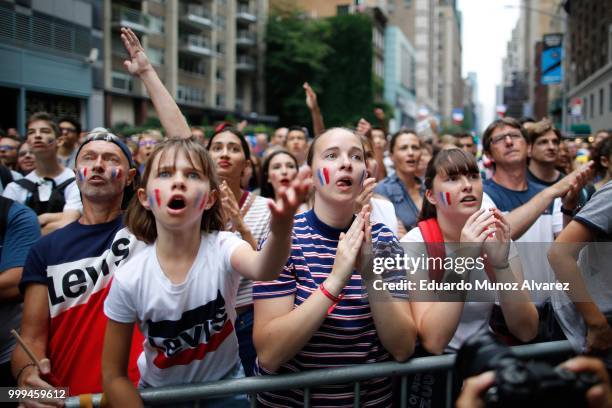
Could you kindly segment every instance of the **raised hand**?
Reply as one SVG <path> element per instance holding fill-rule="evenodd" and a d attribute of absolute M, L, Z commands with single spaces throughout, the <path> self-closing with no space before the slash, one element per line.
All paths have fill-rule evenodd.
<path fill-rule="evenodd" d="M 552 191 L 555 198 L 565 196 L 572 188 L 572 186 L 581 187 L 577 189 L 579 190 L 585 185 L 579 186 L 583 183 L 587 183 L 593 172 L 594 164 L 593 160 L 589 162 L 575 170 L 556 183 L 549 187 Z"/>
<path fill-rule="evenodd" d="M 489 235 L 496 232 L 495 226 L 497 218 L 494 215 L 494 211 L 487 209 L 481 208 L 468 218 L 461 232 L 460 241 L 462 243 L 481 243 L 485 241 Z"/>
<path fill-rule="evenodd" d="M 279 189 L 277 201 L 268 200 L 268 206 L 271 212 L 271 216 L 270 231 L 283 233 L 292 228 L 293 222 L 293 218 L 302 203 L 306 202 L 309 196 L 312 185 L 312 178 L 309 169 L 302 169 L 297 176 L 286 189 Z"/>
<path fill-rule="evenodd" d="M 309 82 L 305 82 L 303 85 L 306 95 L 306 104 L 310 110 L 313 110 L 318 108 L 318 103 L 316 94 L 308 83 Z"/>
<path fill-rule="evenodd" d="M 132 30 L 128 28 L 122 27 L 121 30 L 121 38 L 126 49 L 131 59 L 124 61 L 124 65 L 130 74 L 136 76 L 142 76 L 146 71 L 154 70 L 138 38 Z"/>
<path fill-rule="evenodd" d="M 356 132 L 364 136 L 367 136 L 371 130 L 372 126 L 371 125 L 368 121 L 363 118 L 362 118 L 358 121 Z"/>
<path fill-rule="evenodd" d="M 374 188 L 376 187 L 376 179 L 372 177 L 365 179 L 363 186 L 363 190 L 356 199 L 355 208 L 355 212 L 360 212 L 365 205 L 369 204 L 371 199 L 373 195 Z"/>
<path fill-rule="evenodd" d="M 225 219 L 225 222 L 231 222 L 234 229 L 238 228 L 242 223 L 242 216 L 240 212 L 240 209 L 234 195 L 225 181 L 221 181 L 223 182 L 219 186 L 219 190 L 222 208 Z"/>
<path fill-rule="evenodd" d="M 510 226 L 508 222 L 503 215 L 497 208 L 493 208 L 492 211 L 495 222 L 495 233 L 488 235 L 485 240 L 484 251 L 493 267 L 498 268 L 502 268 L 507 266 L 511 239 Z"/>
<path fill-rule="evenodd" d="M 364 217 L 369 207 L 363 210 L 357 216 L 346 233 L 341 233 L 336 251 L 336 255 L 330 276 L 327 280 L 333 280 L 333 285 L 328 290 L 334 289 L 334 293 L 339 293 L 349 281 L 353 271 L 356 267 L 356 263 L 361 250 L 365 235 L 364 228 L 365 221 Z"/>

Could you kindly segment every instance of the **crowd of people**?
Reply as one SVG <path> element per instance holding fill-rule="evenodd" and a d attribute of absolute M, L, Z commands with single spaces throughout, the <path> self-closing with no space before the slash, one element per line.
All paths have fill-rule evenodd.
<path fill-rule="evenodd" d="M 145 86 L 163 128 L 127 138 L 100 127 L 84 132 L 77 119 L 36 112 L 28 118 L 24 140 L 14 130 L 1 134 L 0 147 L 2 194 L 0 201 L 0 315 L 5 323 L 0 331 L 0 386 L 68 387 L 71 395 L 104 392 L 112 406 L 139 406 L 138 389 L 256 376 L 267 376 L 457 352 L 466 340 L 486 330 L 511 345 L 569 339 L 578 351 L 599 358 L 569 363 L 569 369 L 594 371 L 605 385 L 612 362 L 612 286 L 606 244 L 612 240 L 612 138 L 607 130 L 598 131 L 591 145 L 577 146 L 547 120 L 501 118 L 491 122 L 480 138 L 468 133 L 427 137 L 405 128 L 389 136 L 384 111 L 376 109 L 374 125 L 363 119 L 353 127 L 326 127 L 314 90 L 305 82 L 305 104 L 312 116 L 312 133 L 303 125 L 277 128 L 273 134 L 243 135 L 244 124 L 219 123 L 212 135 L 189 124 L 154 70 L 134 32 L 122 28 L 121 38 L 129 56 L 124 68 Z M 376 279 L 397 280 L 407 273 L 397 268 L 378 275 L 372 270 L 372 258 L 419 251 L 444 258 L 467 245 L 486 256 L 486 264 L 472 267 L 462 278 L 521 286 L 524 281 L 572 283 L 564 297 L 536 290 L 502 291 L 486 301 L 444 297 L 440 294 L 377 289 Z M 446 384 L 446 378 L 432 372 L 409 377 L 410 406 L 440 406 L 449 387 L 458 398 L 462 383 Z M 373 378 L 360 383 L 360 404 L 371 408 L 398 404 L 394 378 Z M 311 406 L 353 407 L 353 384 L 330 384 L 311 388 Z M 256 403 L 262 406 L 302 406 L 304 390 L 280 390 L 258 393 Z M 494 381 L 489 374 L 468 382 L 458 404 L 470 407 Z M 454 280 L 455 271 L 432 267 L 417 271 L 415 275 L 437 282 Z M 249 406 L 248 397 L 240 395 L 207 401 L 206 406 Z M 609 389 L 595 390 L 594 406 L 610 405 Z M 9 333 L 15 328 L 37 358 L 34 362 Z"/>

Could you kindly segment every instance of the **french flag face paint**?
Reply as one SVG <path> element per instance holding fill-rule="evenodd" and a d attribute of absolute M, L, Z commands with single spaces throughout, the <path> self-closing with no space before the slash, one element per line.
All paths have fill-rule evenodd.
<path fill-rule="evenodd" d="M 83 167 L 79 169 L 78 168 L 77 174 L 79 181 L 83 182 L 84 181 L 86 180 L 87 174 L 87 167 Z"/>
<path fill-rule="evenodd" d="M 206 193 L 198 192 L 195 203 L 196 207 L 200 210 L 204 209 L 208 200 L 208 194 Z"/>
<path fill-rule="evenodd" d="M 157 204 L 158 207 L 161 207 L 161 202 L 160 191 L 159 189 L 155 189 L 154 192 L 155 196 L 155 200 Z"/>
<path fill-rule="evenodd" d="M 120 168 L 112 168 L 111 171 L 111 178 L 119 180 L 120 178 L 121 180 L 122 173 Z"/>
<path fill-rule="evenodd" d="M 325 185 L 330 183 L 330 180 L 329 169 L 325 167 L 324 168 L 318 169 L 317 173 L 318 175 L 319 181 L 321 185 Z"/>
<path fill-rule="evenodd" d="M 439 194 L 441 203 L 446 206 L 450 206 L 451 204 L 451 200 L 450 193 L 448 192 L 440 192 Z"/>

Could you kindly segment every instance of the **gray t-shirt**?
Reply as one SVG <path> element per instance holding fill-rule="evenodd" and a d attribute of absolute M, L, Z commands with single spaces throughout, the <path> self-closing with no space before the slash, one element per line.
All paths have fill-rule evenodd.
<path fill-rule="evenodd" d="M 594 193 L 591 198 L 579 212 L 574 219 L 587 227 L 596 233 L 596 241 L 612 241 L 612 181 L 608 181 L 601 189 Z"/>

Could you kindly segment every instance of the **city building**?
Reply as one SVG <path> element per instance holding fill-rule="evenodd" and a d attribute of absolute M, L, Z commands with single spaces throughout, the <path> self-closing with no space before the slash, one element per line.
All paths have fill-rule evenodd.
<path fill-rule="evenodd" d="M 570 120 L 571 128 L 574 132 L 582 131 L 586 133 L 594 132 L 603 128 L 608 129 L 612 128 L 612 8 L 607 1 L 593 0 L 583 0 L 579 1 L 567 0 L 565 4 L 565 9 L 568 14 L 569 60 L 570 69 L 568 73 L 568 103 L 572 106 L 581 106 L 583 109 L 576 109 Z"/>
<path fill-rule="evenodd" d="M 404 34 L 402 30 L 395 26 L 387 26 L 385 33 L 385 66 L 384 99 L 393 109 L 393 116 L 390 120 L 389 127 L 390 132 L 394 132 L 402 128 L 414 128 L 416 119 L 417 109 L 415 93 L 416 81 L 415 75 L 416 61 L 414 49 Z"/>
<path fill-rule="evenodd" d="M 47 111 L 57 116 L 69 115 L 79 118 L 84 125 L 94 123 L 102 110 L 101 101 L 93 92 L 93 67 L 101 65 L 97 57 L 97 49 L 101 33 L 96 24 L 96 2 L 87 0 L 65 0 L 61 1 L 47 0 L 0 0 L 0 60 L 0 96 L 3 101 L 3 108 L 0 114 L 0 128 L 16 127 L 23 136 L 26 119 L 31 113 L 42 110 Z"/>
<path fill-rule="evenodd" d="M 461 29 L 461 16 L 457 9 L 455 0 L 440 0 L 437 8 L 438 22 L 438 56 L 437 60 L 438 78 L 437 98 L 439 111 L 443 123 L 451 124 L 452 120 L 451 116 L 454 109 L 459 109 L 463 108 L 462 56 Z"/>
<path fill-rule="evenodd" d="M 423 114 L 438 115 L 440 111 L 439 100 L 439 70 L 431 67 L 438 68 L 440 29 L 437 11 L 438 3 L 444 0 L 388 0 L 389 20 L 389 25 L 399 27 L 414 48 L 416 61 L 415 74 L 415 84 L 417 109 Z"/>
<path fill-rule="evenodd" d="M 263 77 L 265 46 L 264 37 L 268 8 L 267 0 L 144 0 L 104 0 L 104 50 L 105 62 L 103 76 L 105 106 L 104 122 L 111 126 L 119 123 L 142 124 L 147 118 L 155 115 L 151 104 L 141 84 L 133 80 L 122 65 L 127 56 L 120 41 L 119 31 L 121 27 L 129 27 L 139 36 L 153 65 L 170 92 L 191 124 L 197 125 L 231 117 L 265 121 L 271 119 L 265 116 L 265 99 Z"/>

